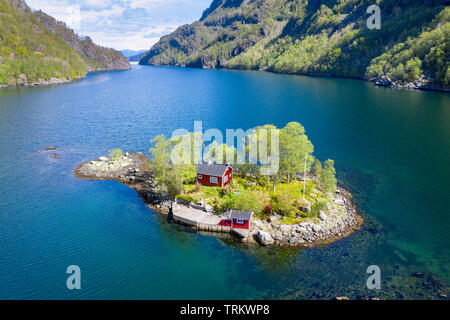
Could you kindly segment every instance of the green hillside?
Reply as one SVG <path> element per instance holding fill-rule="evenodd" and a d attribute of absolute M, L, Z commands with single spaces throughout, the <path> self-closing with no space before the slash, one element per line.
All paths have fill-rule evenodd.
<path fill-rule="evenodd" d="M 174 65 L 209 68 L 229 68 L 263 70 L 284 73 L 350 77 L 371 79 L 378 84 L 419 88 L 450 89 L 450 64 L 449 60 L 450 32 L 450 1 L 444 0 L 282 0 L 214 0 L 198 22 L 180 27 L 171 34 L 161 39 L 141 60 L 140 64 L 165 65 Z M 365 12 L 371 4 L 378 4 L 381 9 L 382 24 L 379 30 L 368 30 L 366 22 L 370 15 Z"/>
<path fill-rule="evenodd" d="M 0 85 L 20 85 L 27 84 L 66 81 L 84 77 L 88 71 L 128 69 L 130 66 L 126 59 L 118 52 L 114 50 L 100 47 L 92 43 L 90 39 L 81 39 L 71 30 L 51 17 L 42 12 L 34 12 L 27 6 L 23 0 L 0 0 Z"/>

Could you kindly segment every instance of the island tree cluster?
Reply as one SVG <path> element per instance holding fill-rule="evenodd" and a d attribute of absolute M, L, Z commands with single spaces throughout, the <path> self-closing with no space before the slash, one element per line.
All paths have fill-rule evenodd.
<path fill-rule="evenodd" d="M 302 125 L 297 122 L 292 122 L 280 129 L 272 125 L 266 125 L 255 128 L 254 133 L 246 137 L 246 150 L 248 155 L 250 142 L 262 139 L 262 131 L 268 129 L 277 131 L 279 138 L 279 170 L 268 175 L 262 174 L 260 168 L 265 164 L 261 162 L 254 164 L 237 164 L 237 151 L 235 147 L 224 144 L 220 145 L 213 141 L 207 149 L 210 153 L 203 155 L 204 159 L 214 158 L 217 163 L 230 163 L 236 171 L 233 181 L 223 188 L 202 186 L 196 184 L 196 163 L 182 164 L 174 163 L 172 159 L 172 153 L 183 137 L 169 139 L 161 135 L 152 140 L 151 157 L 151 163 L 157 184 L 160 189 L 174 198 L 182 198 L 190 202 L 207 201 L 218 213 L 231 209 L 252 211 L 258 214 L 268 215 L 276 213 L 286 218 L 286 222 L 295 221 L 299 218 L 317 217 L 319 211 L 324 209 L 330 200 L 330 195 L 336 191 L 336 173 L 333 160 L 327 160 L 323 164 L 313 156 L 314 146 L 308 138 Z M 216 152 L 222 147 L 222 158 L 218 158 Z M 270 145 L 272 141 L 267 139 L 267 150 L 272 150 Z M 194 134 L 190 133 L 190 138 L 194 139 Z M 258 144 L 258 153 L 261 151 Z"/>

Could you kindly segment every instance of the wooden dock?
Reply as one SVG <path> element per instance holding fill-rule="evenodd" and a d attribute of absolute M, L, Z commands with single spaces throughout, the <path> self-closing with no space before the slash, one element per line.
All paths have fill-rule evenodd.
<path fill-rule="evenodd" d="M 175 203 L 172 208 L 172 218 L 175 222 L 191 226 L 199 230 L 205 231 L 216 232 L 231 233 L 231 227 L 227 226 L 222 226 L 218 225 L 222 219 L 218 216 L 201 210 L 189 207 Z"/>
<path fill-rule="evenodd" d="M 238 237 L 240 239 L 247 239 L 249 234 L 249 230 L 245 229 L 241 229 L 233 228 L 231 231 L 231 233 Z"/>

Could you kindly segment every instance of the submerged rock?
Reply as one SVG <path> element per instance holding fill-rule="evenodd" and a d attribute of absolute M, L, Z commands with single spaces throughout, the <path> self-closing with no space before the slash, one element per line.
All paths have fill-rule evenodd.
<path fill-rule="evenodd" d="M 442 293 L 441 293 L 437 296 L 441 299 L 447 299 L 448 298 L 446 294 Z"/>
<path fill-rule="evenodd" d="M 420 278 L 420 279 L 424 278 L 424 274 L 420 272 L 414 272 L 411 276 L 416 278 Z"/>

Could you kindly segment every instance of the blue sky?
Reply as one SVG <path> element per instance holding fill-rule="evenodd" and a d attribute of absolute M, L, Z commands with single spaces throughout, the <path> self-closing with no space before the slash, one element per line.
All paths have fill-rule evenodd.
<path fill-rule="evenodd" d="M 181 25 L 193 22 L 199 19 L 202 13 L 210 4 L 213 0 L 25 0 L 32 9 L 40 9 L 59 20 L 63 21 L 75 30 L 78 34 L 90 36 L 97 44 L 121 50 L 126 49 L 149 49 L 161 36 L 169 33 Z"/>

